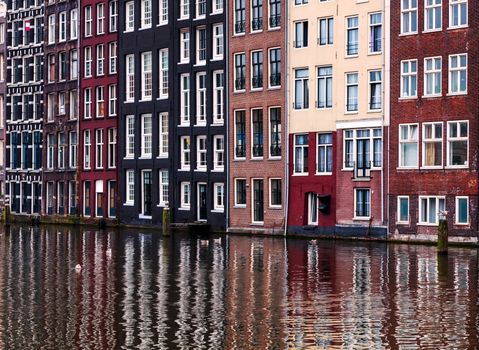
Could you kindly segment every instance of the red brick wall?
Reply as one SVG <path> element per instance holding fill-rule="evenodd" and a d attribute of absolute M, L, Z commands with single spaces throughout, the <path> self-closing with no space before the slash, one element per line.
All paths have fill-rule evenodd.
<path fill-rule="evenodd" d="M 286 114 L 284 100 L 285 75 L 285 49 L 284 45 L 285 13 L 284 2 L 282 2 L 281 15 L 281 30 L 268 30 L 269 15 L 267 2 L 263 2 L 263 32 L 250 34 L 250 4 L 246 1 L 246 35 L 234 36 L 234 0 L 229 0 L 228 5 L 231 10 L 229 16 L 228 24 L 229 56 L 229 128 L 228 132 L 229 140 L 229 178 L 230 182 L 229 191 L 230 208 L 229 213 L 229 227 L 247 229 L 280 229 L 284 226 L 285 184 L 284 178 L 285 168 L 285 126 Z M 268 107 L 281 107 L 282 139 L 282 155 L 281 160 L 268 160 L 269 134 L 269 120 Z M 251 160 L 251 108 L 263 108 L 263 132 L 264 156 L 262 160 Z M 264 225 L 251 225 L 252 220 L 251 199 L 252 178 L 264 178 Z M 234 160 L 235 136 L 234 111 L 238 109 L 244 109 L 246 113 L 246 160 Z M 268 49 L 274 47 L 281 47 L 282 60 L 281 75 L 281 89 L 269 90 L 268 85 L 269 72 L 268 67 L 269 58 Z M 263 91 L 250 91 L 251 68 L 251 51 L 263 49 Z M 245 52 L 246 56 L 246 91 L 241 93 L 234 93 L 234 53 Z M 269 209 L 269 181 L 271 177 L 282 179 L 283 188 L 282 195 L 283 207 L 279 209 Z M 234 203 L 235 197 L 234 178 L 245 178 L 247 182 L 247 208 L 235 208 Z"/>
<path fill-rule="evenodd" d="M 397 228 L 400 233 L 437 233 L 436 227 L 422 227 L 416 226 L 418 219 L 418 195 L 446 195 L 446 208 L 453 214 L 456 195 L 470 195 L 470 226 L 465 228 L 453 227 L 451 214 L 449 221 L 452 235 L 476 235 L 474 227 L 477 227 L 477 187 L 478 97 L 478 77 L 479 69 L 476 63 L 478 58 L 479 43 L 476 31 L 479 25 L 479 17 L 473 6 L 474 2 L 469 1 L 469 28 L 448 30 L 449 7 L 447 2 L 443 2 L 443 25 L 441 31 L 430 33 L 421 33 L 424 26 L 424 7 L 421 1 L 418 7 L 419 12 L 418 35 L 400 36 L 400 2 L 391 2 L 391 97 L 390 192 L 389 204 L 390 208 L 389 219 L 391 233 Z M 422 123 L 440 121 L 444 122 L 443 133 L 443 165 L 446 165 L 447 121 L 453 120 L 469 120 L 469 169 L 413 170 L 398 170 L 399 142 L 399 123 L 419 123 L 419 167 L 422 163 Z M 468 53 L 468 95 L 448 96 L 448 74 L 449 54 Z M 424 57 L 442 56 L 442 96 L 434 98 L 422 98 L 424 82 Z M 407 100 L 400 100 L 400 60 L 418 59 L 418 82 L 417 99 Z M 410 225 L 396 225 L 397 213 L 397 195 L 410 195 Z"/>

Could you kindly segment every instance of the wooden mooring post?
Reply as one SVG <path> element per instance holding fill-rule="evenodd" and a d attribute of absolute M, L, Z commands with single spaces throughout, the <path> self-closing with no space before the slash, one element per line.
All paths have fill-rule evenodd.
<path fill-rule="evenodd" d="M 438 232 L 437 249 L 438 254 L 447 254 L 448 252 L 448 226 L 447 219 L 444 218 L 439 220 Z"/>
<path fill-rule="evenodd" d="M 164 209 L 163 207 L 162 218 L 162 232 L 163 236 L 169 236 L 170 234 L 170 209 L 166 207 Z"/>

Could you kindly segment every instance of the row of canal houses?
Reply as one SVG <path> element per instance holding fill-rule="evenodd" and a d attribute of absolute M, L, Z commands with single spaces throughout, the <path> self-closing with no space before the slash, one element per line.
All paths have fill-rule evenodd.
<path fill-rule="evenodd" d="M 71 220 L 161 226 L 163 209 L 169 207 L 174 224 L 205 222 L 215 229 L 237 232 L 302 235 L 369 235 L 373 236 L 434 235 L 440 217 L 447 217 L 451 236 L 473 240 L 477 239 L 479 72 L 476 62 L 479 57 L 479 20 L 471 0 L 138 0 L 9 0 L 0 27 L 0 64 L 1 152 L 2 156 L 1 191 L 13 214 L 40 217 L 45 221 Z"/>

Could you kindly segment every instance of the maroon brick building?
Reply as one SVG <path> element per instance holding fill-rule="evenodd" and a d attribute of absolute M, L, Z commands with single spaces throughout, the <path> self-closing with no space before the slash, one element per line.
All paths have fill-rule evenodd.
<path fill-rule="evenodd" d="M 228 39 L 229 43 L 229 114 L 229 157 L 229 231 L 237 231 L 276 233 L 283 232 L 285 223 L 285 159 L 286 155 L 285 140 L 285 60 L 285 1 L 254 2 L 249 7 L 249 2 L 229 0 L 227 4 L 229 11 Z"/>
<path fill-rule="evenodd" d="M 389 191 L 389 233 L 402 234 L 436 235 L 439 218 L 447 217 L 450 236 L 477 237 L 477 213 L 478 187 L 477 180 L 477 158 L 479 98 L 477 89 L 479 76 L 477 65 L 479 45 L 477 34 L 479 19 L 471 1 L 444 2 L 426 7 L 420 1 L 416 8 L 407 1 L 393 1 L 391 6 L 391 105 Z"/>
<path fill-rule="evenodd" d="M 118 5 L 117 1 L 84 0 L 81 4 L 81 15 L 80 80 L 80 110 L 79 137 L 81 146 L 79 150 L 80 173 L 79 200 L 79 208 L 84 218 L 116 218 L 118 204 L 117 199 L 117 149 L 116 145 L 117 125 L 117 51 Z"/>
<path fill-rule="evenodd" d="M 67 2 L 48 2 L 45 7 L 45 58 L 46 69 L 44 69 L 44 98 L 46 109 L 43 128 L 45 135 L 43 139 L 43 149 L 44 169 L 43 186 L 45 193 L 45 199 L 42 204 L 42 213 L 48 215 L 68 215 L 77 214 L 77 192 L 78 106 L 78 71 L 79 59 L 78 55 L 79 25 L 79 17 L 77 1 L 69 1 Z"/>

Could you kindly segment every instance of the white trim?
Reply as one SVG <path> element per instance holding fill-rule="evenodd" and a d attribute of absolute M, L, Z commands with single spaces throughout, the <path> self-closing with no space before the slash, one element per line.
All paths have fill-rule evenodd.
<path fill-rule="evenodd" d="M 382 125 L 382 118 L 376 118 L 372 119 L 366 119 L 355 121 L 357 120 L 345 121 L 337 121 L 336 124 L 336 129 L 351 129 L 370 128 L 374 128 L 381 127 Z"/>

